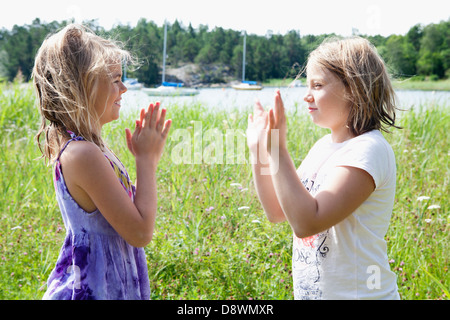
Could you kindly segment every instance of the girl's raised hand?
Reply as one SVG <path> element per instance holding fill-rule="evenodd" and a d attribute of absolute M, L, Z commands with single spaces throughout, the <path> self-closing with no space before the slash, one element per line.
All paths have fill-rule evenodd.
<path fill-rule="evenodd" d="M 269 110 L 268 118 L 269 118 L 267 138 L 267 149 L 270 155 L 272 148 L 286 148 L 287 123 L 285 113 L 284 104 L 282 100 L 281 95 L 279 90 L 277 90 L 275 96 L 275 101 L 274 108 Z M 274 133 L 273 129 L 278 131 L 278 135 L 272 139 L 272 136 Z"/>
<path fill-rule="evenodd" d="M 165 120 L 166 108 L 159 111 L 160 103 L 156 102 L 155 104 L 151 103 L 146 112 L 143 108 L 140 113 L 140 119 L 136 121 L 136 126 L 133 134 L 132 135 L 130 129 L 126 128 L 126 137 L 127 145 L 130 151 L 135 157 L 140 156 L 145 156 L 158 161 L 161 157 L 171 124 L 171 120 Z"/>
<path fill-rule="evenodd" d="M 130 129 L 127 128 L 125 129 L 127 146 L 129 150 L 133 155 L 134 156 L 136 156 L 136 154 L 133 148 L 132 139 L 132 135 Z M 140 112 L 140 119 L 135 121 L 135 132 L 140 128 L 146 114 L 146 112 L 144 108 L 142 108 Z"/>
<path fill-rule="evenodd" d="M 263 108 L 259 101 L 257 100 L 254 106 L 254 113 L 249 115 L 248 119 L 247 136 L 247 143 L 251 153 L 257 160 L 266 154 L 266 147 L 265 145 L 267 138 L 268 113 Z"/>

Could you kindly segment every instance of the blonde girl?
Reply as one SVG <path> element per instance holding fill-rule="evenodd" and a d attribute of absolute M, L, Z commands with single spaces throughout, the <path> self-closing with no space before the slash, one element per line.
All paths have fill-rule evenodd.
<path fill-rule="evenodd" d="M 254 114 L 249 116 L 248 145 L 255 160 L 253 175 L 257 193 L 268 219 L 275 223 L 288 221 L 293 231 L 292 273 L 295 299 L 399 299 L 395 274 L 390 271 L 384 237 L 388 228 L 394 202 L 396 179 L 396 165 L 393 151 L 380 131 L 395 125 L 395 95 L 384 63 L 374 48 L 367 40 L 357 37 L 347 39 L 326 41 L 310 54 L 306 68 L 308 88 L 304 99 L 313 122 L 318 126 L 329 129 L 330 133 L 317 141 L 299 167 L 295 168 L 286 146 L 286 116 L 280 92 L 276 92 L 274 107 L 266 112 L 259 103 L 255 103 Z M 274 133 L 278 134 L 278 139 L 273 139 Z M 272 151 L 277 150 L 276 158 Z"/>
<path fill-rule="evenodd" d="M 56 196 L 66 228 L 66 236 L 54 269 L 50 275 L 44 299 L 150 299 L 150 289 L 144 247 L 151 241 L 154 229 L 157 205 L 156 169 L 166 141 L 171 122 L 165 119 L 165 109 L 159 110 L 159 103 L 151 104 L 147 110 L 142 109 L 133 133 L 126 128 L 127 147 L 136 159 L 136 187 L 132 184 L 125 167 L 107 146 L 101 135 L 102 125 L 118 119 L 122 96 L 127 90 L 122 81 L 122 62 L 131 59 L 130 54 L 111 41 L 101 38 L 81 25 L 71 24 L 45 40 L 36 56 L 33 76 L 42 122 L 36 139 L 44 157 L 54 165 L 54 181 Z"/>

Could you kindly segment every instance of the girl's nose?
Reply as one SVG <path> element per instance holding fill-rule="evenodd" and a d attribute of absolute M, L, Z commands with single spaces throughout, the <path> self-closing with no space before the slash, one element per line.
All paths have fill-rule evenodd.
<path fill-rule="evenodd" d="M 121 82 L 121 88 L 120 89 L 122 94 L 126 92 L 127 91 L 127 87 L 125 86 L 123 82 Z"/>
<path fill-rule="evenodd" d="M 314 100 L 313 97 L 309 91 L 309 89 L 304 97 L 304 101 L 308 103 L 314 102 L 312 101 Z"/>

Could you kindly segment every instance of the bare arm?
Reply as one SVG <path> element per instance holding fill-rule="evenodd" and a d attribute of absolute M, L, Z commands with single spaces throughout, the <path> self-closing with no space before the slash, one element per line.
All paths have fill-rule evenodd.
<path fill-rule="evenodd" d="M 270 157 L 271 165 L 277 168 L 272 177 L 273 185 L 280 205 L 296 236 L 302 238 L 310 236 L 327 229 L 343 220 L 361 205 L 373 191 L 375 186 L 373 179 L 366 171 L 352 167 L 336 167 L 330 179 L 330 183 L 314 196 L 308 192 L 299 179 L 293 162 L 288 153 L 285 142 L 286 122 L 282 100 L 278 91 L 275 101 L 275 108 L 269 111 L 269 129 L 280 129 L 280 138 L 277 147 L 279 151 L 278 159 Z M 278 164 L 273 162 L 279 160 Z"/>
<path fill-rule="evenodd" d="M 283 211 L 286 216 L 288 221 L 297 237 L 302 238 L 316 234 L 333 226 L 344 219 L 358 208 L 370 195 L 374 189 L 374 183 L 372 178 L 366 171 L 352 167 L 336 167 L 333 173 L 330 177 L 331 182 L 313 197 L 305 188 L 298 177 L 294 166 L 288 154 L 284 151 L 280 151 L 279 164 L 279 170 L 272 177 L 274 188 Z"/>
<path fill-rule="evenodd" d="M 92 203 L 119 234 L 130 244 L 137 247 L 146 246 L 152 239 L 156 216 L 157 204 L 156 170 L 171 124 L 170 120 L 165 122 L 165 109 L 159 114 L 159 105 L 150 105 L 147 113 L 141 113 L 141 120 L 136 122 L 136 127 L 133 135 L 128 128 L 126 134 L 128 147 L 135 157 L 137 178 L 136 185 L 136 195 L 134 203 L 124 191 L 109 163 L 98 148 L 93 144 L 86 142 L 73 144 L 69 152 L 64 152 L 64 176 L 71 186 L 74 198 L 77 202 Z"/>
<path fill-rule="evenodd" d="M 269 155 L 267 152 L 267 144 L 266 146 L 267 136 L 268 115 L 259 102 L 256 102 L 254 108 L 254 114 L 250 114 L 248 119 L 247 140 L 252 159 L 252 163 L 253 179 L 257 194 L 267 217 L 272 223 L 277 223 L 287 220 L 281 208 L 273 185 L 269 164 Z"/>

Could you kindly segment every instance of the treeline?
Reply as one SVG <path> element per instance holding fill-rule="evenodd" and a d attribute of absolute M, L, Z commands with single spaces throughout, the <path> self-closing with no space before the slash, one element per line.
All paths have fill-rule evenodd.
<path fill-rule="evenodd" d="M 190 25 L 186 27 L 177 21 L 168 25 L 166 66 L 171 67 L 178 67 L 192 62 L 200 67 L 197 82 L 208 83 L 226 82 L 226 77 L 241 80 L 243 44 L 243 35 L 241 31 L 223 29 L 219 27 L 209 30 L 208 26 L 201 25 L 195 29 Z M 450 77 L 450 19 L 436 24 L 422 25 L 418 24 L 412 27 L 405 35 L 377 36 L 364 36 L 374 44 L 389 66 L 394 77 L 412 77 L 438 79 Z M 291 31 L 284 35 L 270 33 L 265 36 L 246 35 L 246 79 L 261 81 L 270 79 L 291 78 L 295 77 L 303 66 L 309 53 L 326 38 L 335 34 L 313 35 L 302 35 L 297 31 Z M 98 34 L 120 41 L 140 60 L 140 66 L 135 70 L 128 70 L 128 77 L 135 77 L 148 86 L 159 84 L 161 80 L 164 26 L 158 26 L 154 22 L 141 19 L 135 27 L 121 24 L 107 31 L 94 21 L 84 22 Z M 30 78 L 36 52 L 47 34 L 55 32 L 66 25 L 68 21 L 44 23 L 36 18 L 30 25 L 19 26 L 15 25 L 11 30 L 1 29 L 0 34 L 0 79 L 11 81 L 19 76 L 26 81 Z"/>

